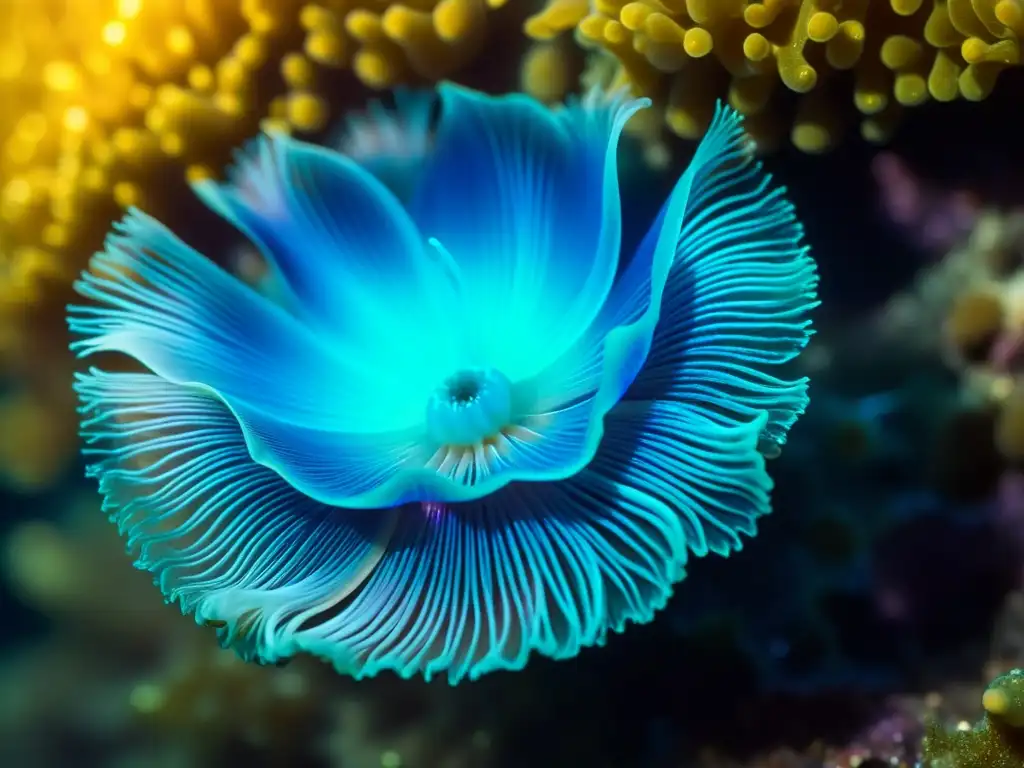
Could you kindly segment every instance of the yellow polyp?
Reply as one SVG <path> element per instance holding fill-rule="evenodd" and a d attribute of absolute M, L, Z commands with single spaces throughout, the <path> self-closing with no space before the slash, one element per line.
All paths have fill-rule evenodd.
<path fill-rule="evenodd" d="M 831 13 L 819 11 L 813 14 L 808 22 L 807 29 L 808 37 L 812 40 L 819 43 L 825 43 L 832 39 L 839 31 L 839 22 Z"/>
<path fill-rule="evenodd" d="M 359 9 L 349 12 L 345 17 L 344 24 L 345 30 L 352 38 L 364 43 L 370 43 L 381 40 L 385 35 L 382 28 L 381 19 L 378 15 L 368 11 Z"/>
<path fill-rule="evenodd" d="M 683 6 L 691 19 L 697 24 L 707 28 L 713 27 L 726 23 L 740 16 L 748 0 L 687 0 L 683 1 L 669 2 L 669 5 Z"/>
<path fill-rule="evenodd" d="M 559 41 L 535 43 L 524 58 L 520 69 L 520 80 L 522 89 L 544 103 L 554 103 L 562 100 L 572 87 L 570 69 L 570 58 Z"/>
<path fill-rule="evenodd" d="M 265 62 L 268 55 L 268 50 L 266 42 L 263 38 L 258 35 L 250 33 L 242 37 L 236 44 L 234 49 L 234 53 L 238 60 L 244 64 L 246 68 L 251 70 L 260 66 Z"/>
<path fill-rule="evenodd" d="M 1011 703 L 1009 698 L 1004 691 L 997 689 L 987 689 L 983 695 L 982 704 L 985 710 L 990 714 L 998 716 L 1002 716 L 1009 712 Z"/>
<path fill-rule="evenodd" d="M 99 142 L 91 147 L 91 155 L 94 162 L 100 167 L 109 165 L 115 160 L 116 154 L 113 144 L 109 142 Z"/>
<path fill-rule="evenodd" d="M 779 14 L 783 9 L 782 3 L 776 2 L 752 2 L 745 8 L 743 17 L 745 22 L 751 27 L 758 29 L 763 29 L 771 25 L 777 18 Z"/>
<path fill-rule="evenodd" d="M 589 0 L 552 0 L 538 13 L 528 18 L 524 25 L 524 30 L 528 36 L 536 40 L 549 40 L 579 25 L 589 13 Z"/>
<path fill-rule="evenodd" d="M 981 101 L 989 95 L 994 87 L 998 74 L 992 67 L 984 65 L 980 66 L 968 65 L 961 73 L 958 79 L 958 88 L 963 98 L 969 101 Z"/>
<path fill-rule="evenodd" d="M 215 82 L 213 72 L 210 68 L 205 65 L 196 65 L 189 68 L 187 77 L 188 87 L 195 91 L 208 92 L 212 90 Z"/>
<path fill-rule="evenodd" d="M 854 105 L 861 114 L 872 116 L 880 114 L 884 110 L 890 106 L 891 76 L 885 69 L 879 68 L 859 72 L 856 79 L 854 89 Z"/>
<path fill-rule="evenodd" d="M 287 118 L 290 124 L 299 131 L 308 132 L 320 130 L 326 125 L 328 114 L 327 106 L 323 99 L 312 93 L 297 92 L 290 95 L 288 99 Z"/>
<path fill-rule="evenodd" d="M 70 239 L 69 231 L 66 225 L 54 222 L 43 228 L 42 237 L 43 244 L 51 248 L 59 249 L 65 247 Z"/>
<path fill-rule="evenodd" d="M 772 94 L 775 80 L 764 76 L 735 79 L 731 83 L 727 97 L 727 102 L 740 113 L 749 116 L 761 113 L 767 106 Z"/>
<path fill-rule="evenodd" d="M 772 47 L 768 40 L 761 33 L 751 33 L 744 38 L 743 47 L 743 52 L 746 58 L 752 61 L 761 61 L 772 55 Z"/>
<path fill-rule="evenodd" d="M 332 32 L 312 32 L 307 36 L 304 46 L 304 50 L 311 60 L 326 66 L 341 66 L 345 63 L 346 57 L 344 44 L 341 36 Z"/>
<path fill-rule="evenodd" d="M 638 53 L 642 54 L 652 67 L 661 72 L 669 73 L 679 71 L 684 68 L 690 58 L 682 45 L 659 43 L 644 37 L 634 39 L 634 46 Z"/>
<path fill-rule="evenodd" d="M 1024 728 L 1024 671 L 1016 669 L 992 682 L 984 694 L 982 703 L 987 714 L 1001 725 L 1019 731 Z M 1021 746 L 1018 740 L 1014 746 L 1017 758 L 1013 763 L 1019 762 L 1021 751 Z"/>
<path fill-rule="evenodd" d="M 863 53 L 865 32 L 863 25 L 859 22 L 849 20 L 841 23 L 836 35 L 826 44 L 826 60 L 831 67 L 837 70 L 846 70 L 853 69 L 859 62 Z"/>
<path fill-rule="evenodd" d="M 166 128 L 168 121 L 167 112 L 162 106 L 154 106 L 147 111 L 144 122 L 147 129 L 152 132 L 157 134 Z"/>
<path fill-rule="evenodd" d="M 643 24 L 643 31 L 651 41 L 659 43 L 666 43 L 679 46 L 684 43 L 686 30 L 669 17 L 662 13 L 655 12 L 648 15 Z M 624 23 L 611 22 L 624 30 L 629 29 Z"/>
<path fill-rule="evenodd" d="M 178 25 L 173 27 L 167 32 L 166 43 L 168 50 L 177 56 L 184 58 L 194 55 L 196 47 L 194 38 L 190 29 L 183 25 Z"/>
<path fill-rule="evenodd" d="M 694 58 L 698 58 L 708 55 L 713 50 L 713 39 L 711 35 L 707 30 L 700 28 L 692 28 L 687 30 L 684 36 L 683 47 L 687 54 Z"/>
<path fill-rule="evenodd" d="M 153 90 L 145 85 L 138 84 L 131 87 L 127 94 L 127 102 L 129 106 L 137 110 L 144 110 L 151 104 L 153 95 Z"/>
<path fill-rule="evenodd" d="M 286 119 L 280 118 L 273 118 L 269 117 L 261 120 L 259 128 L 263 132 L 269 134 L 276 134 L 289 135 L 291 132 L 291 126 Z"/>
<path fill-rule="evenodd" d="M 889 121 L 884 121 L 877 118 L 869 118 L 860 123 L 860 137 L 871 144 L 883 144 L 892 137 L 892 127 Z"/>
<path fill-rule="evenodd" d="M 185 174 L 186 181 L 191 184 L 198 183 L 198 182 L 215 178 L 216 174 L 214 173 L 213 169 L 206 165 L 200 164 L 194 164 L 187 166 Z"/>
<path fill-rule="evenodd" d="M 931 48 L 942 49 L 958 45 L 964 37 L 953 24 L 949 16 L 948 7 L 934 6 L 925 23 L 922 37 Z"/>
<path fill-rule="evenodd" d="M 689 113 L 682 109 L 676 108 L 668 108 L 665 115 L 667 126 L 678 136 L 685 139 L 698 139 L 706 129 L 706 125 Z"/>
<path fill-rule="evenodd" d="M 84 188 L 91 191 L 96 192 L 104 190 L 107 185 L 107 177 L 103 170 L 99 167 L 94 166 L 85 169 L 82 173 L 81 178 L 81 183 Z"/>
<path fill-rule="evenodd" d="M 791 135 L 791 141 L 793 145 L 802 151 L 811 154 L 816 154 L 824 152 L 832 147 L 833 139 L 827 130 L 818 124 L 794 124 Z"/>
<path fill-rule="evenodd" d="M 76 133 L 84 132 L 87 128 L 89 123 L 89 116 L 87 111 L 81 106 L 76 106 L 68 108 L 65 112 L 63 122 L 65 128 L 69 131 Z"/>
<path fill-rule="evenodd" d="M 627 42 L 630 38 L 628 32 L 622 24 L 616 21 L 611 21 L 603 27 L 603 37 L 605 41 L 613 45 L 621 45 Z"/>
<path fill-rule="evenodd" d="M 138 132 L 131 129 L 118 129 L 114 134 L 112 138 L 112 147 L 115 153 L 121 157 L 129 157 L 133 155 L 137 152 L 140 141 Z"/>
<path fill-rule="evenodd" d="M 897 76 L 895 80 L 893 92 L 897 102 L 904 106 L 917 106 L 927 101 L 929 94 L 927 80 L 921 75 L 910 73 L 905 73 Z"/>
<path fill-rule="evenodd" d="M 389 87 L 394 81 L 394 74 L 387 56 L 378 51 L 364 49 L 355 56 L 352 64 L 354 73 L 363 83 L 372 88 L 381 89 Z"/>
<path fill-rule="evenodd" d="M 817 73 L 815 69 L 805 62 L 785 71 L 782 78 L 787 87 L 798 93 L 806 93 L 812 90 L 817 82 Z"/>
<path fill-rule="evenodd" d="M 645 22 L 654 10 L 644 2 L 631 2 L 624 6 L 620 12 L 619 17 L 620 22 L 629 30 L 633 32 L 641 31 L 644 27 Z"/>
<path fill-rule="evenodd" d="M 253 14 L 248 21 L 252 32 L 262 35 L 270 35 L 278 28 L 279 23 L 271 14 L 262 12 Z"/>
<path fill-rule="evenodd" d="M 584 38 L 592 42 L 602 41 L 603 37 L 603 30 L 610 20 L 596 15 L 589 15 L 580 21 L 577 29 L 579 34 Z M 537 38 L 541 40 L 546 38 Z"/>
<path fill-rule="evenodd" d="M 249 78 L 249 72 L 241 61 L 234 57 L 227 57 L 218 62 L 215 70 L 217 86 L 221 91 L 238 91 L 245 87 Z"/>
<path fill-rule="evenodd" d="M 958 80 L 963 68 L 946 51 L 940 51 L 935 58 L 928 76 L 928 89 L 931 97 L 940 102 L 951 102 L 960 96 Z"/>
<path fill-rule="evenodd" d="M 884 41 L 880 51 L 880 58 L 883 64 L 891 70 L 898 71 L 914 65 L 920 61 L 924 52 L 923 46 L 915 39 L 902 35 L 893 35 Z"/>
<path fill-rule="evenodd" d="M 295 89 L 303 89 L 308 88 L 314 83 L 315 71 L 312 62 L 305 56 L 299 53 L 291 53 L 282 58 L 280 68 L 282 78 L 289 87 Z"/>
<path fill-rule="evenodd" d="M 314 4 L 310 4 L 302 7 L 299 13 L 299 22 L 302 28 L 309 32 L 337 29 L 338 18 L 329 10 L 319 5 Z"/>
<path fill-rule="evenodd" d="M 790 137 L 792 144 L 802 151 L 813 154 L 825 152 L 834 146 L 841 131 L 841 125 L 832 106 L 819 91 L 801 98 L 798 107 Z"/>
<path fill-rule="evenodd" d="M 3 188 L 2 198 L 4 205 L 12 205 L 21 208 L 36 204 L 43 200 L 48 192 L 48 188 L 40 180 L 27 175 L 13 177 Z"/>
<path fill-rule="evenodd" d="M 42 139 L 48 127 L 48 122 L 46 116 L 39 112 L 30 112 L 19 119 L 15 127 L 16 134 L 30 141 L 37 141 Z"/>
<path fill-rule="evenodd" d="M 115 20 L 107 23 L 103 28 L 101 34 L 102 41 L 107 45 L 116 47 L 124 43 L 127 36 L 127 28 L 124 22 L 119 20 Z"/>
<path fill-rule="evenodd" d="M 890 0 L 891 7 L 896 14 L 903 16 L 910 16 L 918 12 L 922 6 L 924 0 Z"/>
<path fill-rule="evenodd" d="M 75 212 L 75 202 L 71 194 L 64 194 L 62 195 L 53 195 L 50 204 L 50 213 L 55 221 L 62 224 L 66 224 L 74 218 Z"/>
<path fill-rule="evenodd" d="M 159 141 L 161 151 L 165 154 L 172 157 L 178 157 L 184 154 L 185 148 L 184 138 L 179 133 L 166 133 L 160 136 Z"/>
<path fill-rule="evenodd" d="M 973 64 L 985 61 L 988 54 L 989 46 L 985 41 L 975 37 L 971 37 L 963 42 L 961 48 L 961 55 L 967 64 Z"/>
<path fill-rule="evenodd" d="M 55 61 L 46 65 L 42 72 L 44 85 L 52 91 L 61 92 L 68 92 L 78 89 L 81 85 L 81 78 L 78 71 L 73 64 L 65 61 Z"/>
<path fill-rule="evenodd" d="M 5 204 L 11 203 L 19 205 L 26 205 L 31 202 L 33 195 L 33 189 L 31 184 L 27 180 L 20 178 L 15 178 L 8 182 L 4 187 L 2 191 L 2 199 Z"/>
<path fill-rule="evenodd" d="M 141 202 L 141 191 L 136 184 L 129 182 L 118 182 L 113 189 L 113 196 L 114 200 L 120 207 L 125 208 L 132 206 L 138 206 Z"/>
<path fill-rule="evenodd" d="M 422 14 L 402 5 L 392 5 L 384 13 L 380 21 L 380 27 L 385 35 L 395 41 L 402 41 L 410 39 L 415 35 L 421 32 L 425 21 L 427 25 L 432 26 L 429 17 L 425 20 Z"/>
<path fill-rule="evenodd" d="M 441 0 L 433 10 L 432 19 L 433 27 L 437 35 L 446 42 L 455 42 L 472 35 L 478 23 L 478 10 L 476 0 Z"/>
<path fill-rule="evenodd" d="M 1000 23 L 1004 25 L 1019 38 L 1024 38 L 1024 4 L 1019 0 L 999 0 L 994 9 L 994 16 Z"/>

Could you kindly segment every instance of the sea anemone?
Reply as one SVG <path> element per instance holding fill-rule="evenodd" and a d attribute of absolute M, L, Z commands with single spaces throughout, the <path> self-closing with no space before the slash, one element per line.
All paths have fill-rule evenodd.
<path fill-rule="evenodd" d="M 390 669 L 403 675 L 447 673 L 450 681 L 523 666 L 532 652 L 563 659 L 663 607 L 691 556 L 736 552 L 771 506 L 762 450 L 779 445 L 807 402 L 807 382 L 771 375 L 807 344 L 817 276 L 793 208 L 754 159 L 737 113 L 724 107 L 641 242 L 626 242 L 615 153 L 624 124 L 650 101 L 597 91 L 554 111 L 523 95 L 492 97 L 447 84 L 440 86 L 437 125 L 423 118 L 418 98 L 370 111 L 379 136 L 402 134 L 403 142 L 380 141 L 380 152 L 419 146 L 421 154 L 382 164 L 365 142 L 355 157 L 271 133 L 243 152 L 228 182 L 196 181 L 198 196 L 259 246 L 271 266 L 273 300 L 216 267 L 155 220 L 131 210 L 76 286 L 91 303 L 69 307 L 76 354 L 122 353 L 149 369 L 144 373 L 90 371 L 77 377 L 85 437 L 108 512 L 164 593 L 246 658 L 271 664 L 308 651 L 359 677 Z"/>

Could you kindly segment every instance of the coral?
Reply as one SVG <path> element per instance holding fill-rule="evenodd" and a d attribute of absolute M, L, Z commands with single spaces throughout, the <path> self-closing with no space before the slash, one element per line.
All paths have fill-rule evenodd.
<path fill-rule="evenodd" d="M 922 768 L 1018 768 L 1024 761 L 1024 670 L 1016 669 L 992 682 L 981 699 L 985 714 L 982 720 L 972 728 L 961 728 L 951 731 L 945 730 L 936 723 L 932 723 L 922 744 Z"/>
<path fill-rule="evenodd" d="M 12 331 L 25 316 L 25 309 L 47 295 L 50 283 L 65 284 L 100 244 L 111 220 L 126 206 L 137 205 L 159 214 L 178 205 L 185 178 L 204 178 L 223 166 L 233 147 L 262 127 L 304 133 L 320 131 L 329 121 L 331 103 L 347 92 L 339 73 L 346 69 L 371 88 L 385 88 L 399 82 L 445 77 L 471 58 L 483 43 L 487 13 L 506 0 L 411 0 L 406 4 L 369 0 L 324 0 L 320 4 L 288 0 L 12 0 L 0 6 L 0 204 L 0 339 L 17 338 Z"/>
<path fill-rule="evenodd" d="M 1024 34 L 1024 3 L 1017 0 L 642 0 L 549 0 L 547 6 L 527 22 L 526 33 L 536 40 L 549 40 L 574 27 L 582 45 L 608 53 L 619 62 L 615 83 L 631 83 L 636 91 L 652 96 L 664 107 L 665 121 L 673 132 L 688 139 L 700 136 L 710 121 L 715 99 L 721 97 L 750 118 L 749 127 L 763 145 L 773 144 L 784 125 L 773 103 L 779 85 L 801 95 L 789 136 L 801 150 L 818 153 L 835 145 L 843 128 L 843 111 L 837 101 L 838 73 L 852 71 L 853 104 L 860 116 L 861 136 L 879 142 L 891 135 L 902 107 L 914 107 L 927 101 L 982 100 L 992 91 L 1000 70 L 1020 63 L 1020 42 Z"/>
<path fill-rule="evenodd" d="M 523 58 L 520 75 L 520 85 L 522 89 L 545 103 L 552 104 L 561 101 L 574 87 L 573 80 L 580 76 L 564 41 L 554 40 L 535 44 Z"/>
<path fill-rule="evenodd" d="M 925 354 L 938 355 L 959 366 L 967 365 L 974 380 L 984 367 L 992 374 L 1005 369 L 1008 355 L 1013 356 L 1015 329 L 1024 328 L 1024 225 L 1024 212 L 981 206 L 968 233 L 950 242 L 946 253 L 935 263 L 922 270 L 912 286 L 890 298 L 876 320 L 879 332 L 888 337 L 901 337 Z M 984 376 L 985 381 L 969 381 L 970 388 L 980 390 L 988 400 L 1001 389 L 1006 394 L 1005 382 L 994 387 L 994 376 Z M 980 362 L 976 357 L 981 352 L 985 353 Z"/>
<path fill-rule="evenodd" d="M 281 760 L 303 751 L 321 723 L 317 717 L 317 708 L 324 699 L 316 684 L 323 679 L 312 664 L 298 665 L 289 669 L 268 669 L 246 664 L 233 655 L 205 643 L 202 649 L 191 648 L 185 653 L 173 656 L 156 677 L 136 683 L 129 694 L 128 703 L 143 728 L 156 733 L 177 733 L 205 747 L 204 752 L 213 757 L 226 739 L 236 736 L 264 754 Z"/>
<path fill-rule="evenodd" d="M 959 243 L 970 233 L 977 217 L 979 204 L 976 196 L 963 189 L 948 190 L 923 180 L 909 168 L 903 160 L 893 153 L 882 151 L 872 159 L 871 170 L 879 189 L 883 211 L 892 222 L 920 248 L 928 252 L 942 254 Z"/>
<path fill-rule="evenodd" d="M 1004 310 L 999 296 L 987 291 L 973 291 L 960 294 L 953 303 L 947 319 L 947 331 L 951 344 L 967 359 L 976 360 L 985 358 L 1002 328 L 1004 320 Z"/>
<path fill-rule="evenodd" d="M 931 334 L 929 345 L 938 350 L 962 376 L 965 399 L 995 414 L 991 440 L 1005 461 L 1018 467 L 1024 455 L 1024 354 L 1024 211 L 983 210 L 979 216 L 971 236 L 955 248 L 939 263 L 923 273 L 914 292 L 895 299 L 888 320 L 894 325 L 917 326 L 919 334 Z M 939 335 L 927 329 L 943 328 Z"/>

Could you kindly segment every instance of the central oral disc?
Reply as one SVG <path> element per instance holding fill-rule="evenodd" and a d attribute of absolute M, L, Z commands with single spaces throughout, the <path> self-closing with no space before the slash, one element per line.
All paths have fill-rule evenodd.
<path fill-rule="evenodd" d="M 459 371 L 446 379 L 434 392 L 428 401 L 426 417 L 428 431 L 431 437 L 440 444 L 459 446 L 471 446 L 494 436 L 510 424 L 512 413 L 512 400 L 511 383 L 504 375 L 493 369 L 472 368 Z"/>

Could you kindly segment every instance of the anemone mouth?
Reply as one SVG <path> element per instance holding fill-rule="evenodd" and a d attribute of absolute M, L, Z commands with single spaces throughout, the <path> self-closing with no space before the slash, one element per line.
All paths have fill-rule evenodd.
<path fill-rule="evenodd" d="M 495 369 L 483 368 L 468 368 L 457 371 L 449 376 L 437 387 L 428 400 L 426 418 L 428 434 L 439 445 L 468 447 L 488 441 L 509 427 L 513 420 L 512 385 L 508 378 Z"/>
<path fill-rule="evenodd" d="M 448 400 L 453 407 L 464 407 L 478 400 L 482 389 L 482 383 L 479 376 L 475 372 L 461 371 L 448 378 L 443 386 L 447 390 Z"/>

